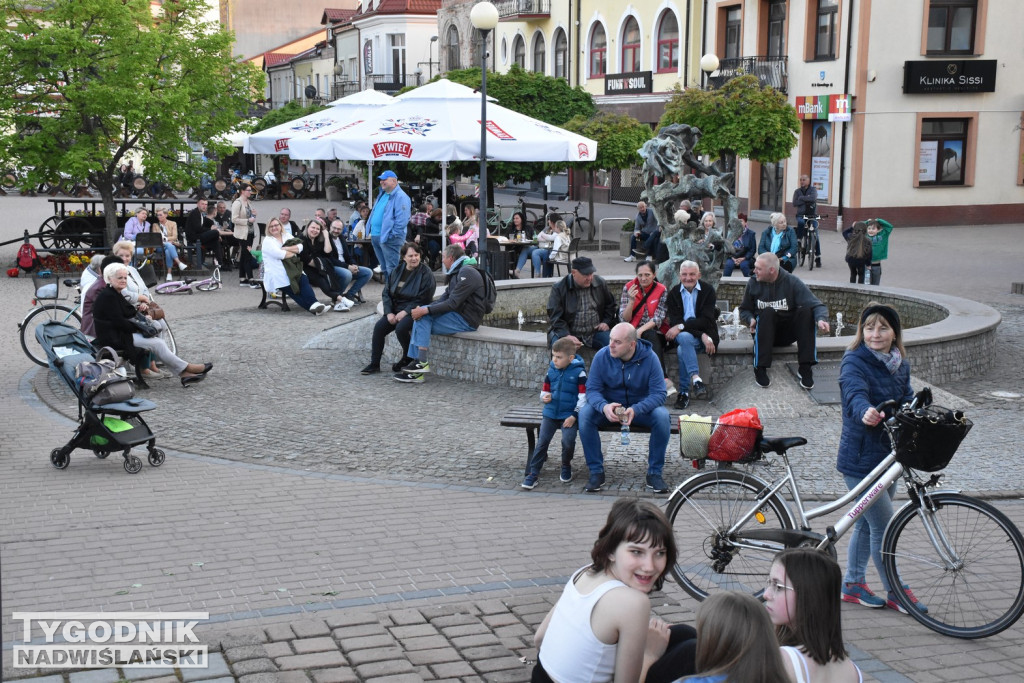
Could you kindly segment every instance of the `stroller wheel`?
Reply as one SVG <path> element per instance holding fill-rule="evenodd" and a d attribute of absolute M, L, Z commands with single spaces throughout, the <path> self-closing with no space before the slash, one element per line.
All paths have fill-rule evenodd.
<path fill-rule="evenodd" d="M 142 461 L 135 455 L 125 457 L 124 468 L 128 473 L 133 474 L 138 473 L 142 468 Z"/>
<path fill-rule="evenodd" d="M 155 448 L 150 451 L 148 458 L 149 464 L 154 467 L 158 467 L 164 463 L 165 459 L 165 454 L 163 450 L 158 448 Z"/>
<path fill-rule="evenodd" d="M 64 469 L 68 466 L 70 459 L 67 453 L 65 453 L 60 449 L 54 449 L 50 455 L 51 464 L 57 469 Z"/>
<path fill-rule="evenodd" d="M 110 451 L 108 450 L 99 449 L 94 451 L 95 456 L 100 459 L 105 459 L 110 455 Z"/>

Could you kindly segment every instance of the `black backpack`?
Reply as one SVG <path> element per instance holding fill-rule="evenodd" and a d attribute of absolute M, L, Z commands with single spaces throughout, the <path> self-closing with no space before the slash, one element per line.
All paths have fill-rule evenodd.
<path fill-rule="evenodd" d="M 484 310 L 485 314 L 493 313 L 497 295 L 495 282 L 491 274 L 486 270 L 477 265 L 474 265 L 475 270 L 480 273 L 484 286 Z"/>

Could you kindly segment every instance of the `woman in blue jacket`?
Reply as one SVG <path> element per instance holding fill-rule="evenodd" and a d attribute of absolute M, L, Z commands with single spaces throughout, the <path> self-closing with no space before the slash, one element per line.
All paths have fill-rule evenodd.
<path fill-rule="evenodd" d="M 905 358 L 899 315 L 893 308 L 870 301 L 861 314 L 855 338 L 844 355 L 841 364 L 839 381 L 842 399 L 842 424 L 837 467 L 851 490 L 889 454 L 891 445 L 882 423 L 888 416 L 873 407 L 889 400 L 896 400 L 902 403 L 912 400 L 913 392 L 910 383 L 910 364 Z M 847 565 L 842 592 L 843 601 L 875 608 L 887 607 L 903 611 L 896 599 L 893 586 L 889 585 L 882 565 L 881 544 L 884 530 L 893 513 L 892 500 L 896 486 L 895 482 L 887 492 L 888 496 L 880 496 L 855 524 L 850 540 Z M 866 585 L 866 569 L 869 556 L 873 560 L 887 594 L 887 600 L 875 595 Z M 908 586 L 902 589 L 917 603 Z"/>
<path fill-rule="evenodd" d="M 771 252 L 776 254 L 780 261 L 780 265 L 788 272 L 792 273 L 796 264 L 796 255 L 798 251 L 797 239 L 794 229 L 787 226 L 786 217 L 781 213 L 771 213 L 770 218 L 770 226 L 762 233 L 757 250 L 758 255 L 762 253 Z"/>

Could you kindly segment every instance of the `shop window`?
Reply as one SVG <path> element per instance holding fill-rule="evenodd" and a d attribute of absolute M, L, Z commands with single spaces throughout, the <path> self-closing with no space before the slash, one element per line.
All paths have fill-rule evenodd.
<path fill-rule="evenodd" d="M 545 61 L 546 55 L 544 38 L 542 33 L 538 32 L 534 36 L 533 51 L 533 71 L 539 73 L 545 73 Z"/>
<path fill-rule="evenodd" d="M 591 35 L 590 46 L 590 76 L 595 77 L 604 76 L 607 72 L 607 43 L 605 30 L 601 24 L 595 24 Z"/>
<path fill-rule="evenodd" d="M 524 39 L 521 35 L 517 35 L 513 42 L 513 63 L 517 64 L 520 67 L 525 69 L 525 43 Z"/>
<path fill-rule="evenodd" d="M 658 72 L 671 72 L 678 70 L 679 58 L 679 41 L 678 24 L 675 14 L 670 11 L 665 11 L 662 16 L 658 30 Z"/>
<path fill-rule="evenodd" d="M 921 134 L 918 155 L 918 186 L 943 185 L 965 185 L 965 174 L 966 156 L 968 152 L 968 139 L 969 121 L 965 119 L 946 118 L 938 119 L 926 119 L 921 120 Z"/>
<path fill-rule="evenodd" d="M 979 0 L 931 0 L 928 6 L 927 25 L 926 54 L 933 55 L 967 55 L 975 53 L 975 37 Z"/>
<path fill-rule="evenodd" d="M 554 71 L 553 75 L 557 78 L 568 79 L 567 71 L 568 55 L 567 37 L 564 30 L 558 29 L 555 34 L 554 47 Z"/>
<path fill-rule="evenodd" d="M 838 39 L 837 30 L 838 9 L 839 4 L 838 0 L 817 0 L 814 47 L 814 60 L 835 60 L 837 55 L 836 47 Z"/>
<path fill-rule="evenodd" d="M 629 17 L 625 25 L 623 32 L 621 58 L 621 72 L 626 73 L 640 71 L 641 63 L 641 40 L 639 28 L 635 18 Z"/>

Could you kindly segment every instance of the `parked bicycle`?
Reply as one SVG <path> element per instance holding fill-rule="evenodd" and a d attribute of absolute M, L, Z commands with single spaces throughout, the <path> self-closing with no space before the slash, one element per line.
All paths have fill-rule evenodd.
<path fill-rule="evenodd" d="M 903 590 L 893 592 L 910 616 L 938 633 L 959 638 L 982 638 L 1001 632 L 1015 623 L 1024 611 L 1024 538 L 1008 517 L 988 503 L 952 490 L 935 488 L 942 475 L 933 474 L 923 481 L 920 472 L 936 472 L 947 466 L 960 440 L 952 440 L 945 449 L 914 450 L 928 429 L 907 424 L 939 424 L 934 412 L 924 410 L 931 402 L 931 391 L 925 388 L 909 405 L 899 408 L 891 401 L 876 408 L 890 417 L 883 423 L 893 445 L 891 453 L 852 490 L 836 500 L 806 510 L 786 451 L 807 443 L 803 437 L 765 438 L 742 461 L 756 463 L 770 453 L 779 455 L 786 472 L 771 483 L 753 472 L 737 469 L 735 463 L 718 462 L 716 469 L 690 477 L 674 491 L 667 505 L 667 514 L 675 530 L 679 554 L 671 574 L 689 594 L 700 600 L 717 591 L 737 590 L 761 596 L 775 553 L 789 547 L 814 547 L 836 557 L 835 543 L 894 482 L 902 478 L 910 500 L 894 514 L 885 531 L 881 549 L 886 576 L 892 586 L 909 585 L 920 602 L 916 603 Z M 812 531 L 809 521 L 853 505 L 821 533 Z M 685 457 L 693 457 L 701 441 L 681 431 L 680 442 Z M 951 419 L 962 420 L 964 435 L 971 424 L 962 414 L 950 411 Z M 786 487 L 791 491 L 796 517 L 781 494 Z"/>
<path fill-rule="evenodd" d="M 21 346 L 28 357 L 36 364 L 44 367 L 48 364 L 45 350 L 36 339 L 35 332 L 38 325 L 51 321 L 55 321 L 77 328 L 81 328 L 81 318 L 80 281 L 76 279 L 59 279 L 45 270 L 33 275 L 33 290 L 32 307 L 18 325 Z M 61 285 L 68 289 L 74 290 L 75 296 L 71 306 L 59 302 Z"/>
<path fill-rule="evenodd" d="M 799 238 L 798 250 L 799 254 L 799 265 L 803 266 L 806 259 L 809 270 L 813 270 L 816 266 L 820 267 L 820 249 L 818 229 L 820 220 L 823 216 L 817 215 L 802 215 L 803 223 L 803 230 L 802 234 Z"/>
<path fill-rule="evenodd" d="M 578 201 L 571 213 L 562 215 L 565 221 L 572 237 L 586 238 L 588 240 L 593 240 L 595 233 L 595 227 L 588 217 L 578 215 L 581 205 Z M 551 211 L 556 212 L 560 212 L 556 207 L 552 207 Z"/>
<path fill-rule="evenodd" d="M 184 278 L 180 280 L 172 280 L 157 284 L 154 288 L 158 294 L 192 294 L 195 290 L 204 291 L 214 291 L 221 288 L 220 267 L 214 267 L 213 271 L 208 277 L 200 279 L 192 278 Z"/>

